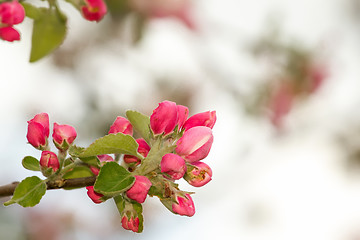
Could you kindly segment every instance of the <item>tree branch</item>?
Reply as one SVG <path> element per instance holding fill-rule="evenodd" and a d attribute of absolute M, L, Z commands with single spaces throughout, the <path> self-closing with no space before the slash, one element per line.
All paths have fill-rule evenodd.
<path fill-rule="evenodd" d="M 77 178 L 71 179 L 67 179 L 52 181 L 47 182 L 47 188 L 48 190 L 52 189 L 71 188 L 79 188 L 94 185 L 96 178 L 95 176 L 91 177 Z M 0 197 L 10 196 L 14 194 L 15 189 L 19 183 L 20 182 L 14 182 L 9 184 L 1 186 L 0 187 Z"/>

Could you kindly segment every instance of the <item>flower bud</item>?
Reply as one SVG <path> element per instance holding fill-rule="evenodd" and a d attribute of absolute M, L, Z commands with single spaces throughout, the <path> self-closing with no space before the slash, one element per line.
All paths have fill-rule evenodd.
<path fill-rule="evenodd" d="M 130 220 L 127 215 L 125 215 L 122 217 L 121 224 L 122 222 L 122 227 L 127 230 L 132 230 L 134 232 L 138 232 L 139 228 L 139 222 L 140 222 L 138 217 L 134 218 L 135 217 L 131 217 Z"/>
<path fill-rule="evenodd" d="M 147 156 L 149 151 L 150 151 L 150 147 L 144 139 L 140 138 L 138 139 L 136 139 L 136 141 L 138 144 L 139 145 L 137 150 L 141 155 L 145 157 Z M 130 163 L 136 163 L 136 165 L 140 164 L 141 163 L 140 159 L 134 156 L 130 155 L 124 155 L 124 159 L 123 157 L 124 162 L 129 164 Z"/>
<path fill-rule="evenodd" d="M 185 132 L 183 136 L 177 141 L 177 146 L 175 150 L 177 154 L 184 158 L 188 162 L 195 162 L 205 158 L 208 154 L 211 148 L 213 142 L 213 138 L 212 131 L 210 128 L 202 126 L 198 126 L 192 128 Z"/>
<path fill-rule="evenodd" d="M 50 175 L 58 170 L 60 166 L 59 161 L 56 154 L 50 151 L 43 151 L 41 154 L 40 163 L 41 169 L 44 175 L 46 176 Z M 50 169 L 52 170 L 47 170 Z"/>
<path fill-rule="evenodd" d="M 104 1 L 102 0 L 86 0 L 84 1 L 86 5 L 81 7 L 81 12 L 83 16 L 86 20 L 99 22 L 104 16 L 107 12 L 107 7 Z"/>
<path fill-rule="evenodd" d="M 193 165 L 189 167 L 188 166 L 188 170 L 185 175 L 184 178 L 189 184 L 195 187 L 200 187 L 208 183 L 211 179 L 212 175 L 212 171 L 210 167 L 206 164 L 202 162 L 195 162 L 191 164 Z"/>
<path fill-rule="evenodd" d="M 188 119 L 186 121 L 184 124 L 183 128 L 184 128 L 186 132 L 187 130 L 196 126 L 203 126 L 208 127 L 212 129 L 216 121 L 216 111 L 211 111 L 213 112 L 208 111 L 207 112 L 199 113 L 192 116 Z"/>
<path fill-rule="evenodd" d="M 72 126 L 68 125 L 60 125 L 56 123 L 54 123 L 54 127 L 52 137 L 53 137 L 53 141 L 56 147 L 60 150 L 67 150 L 70 144 L 71 145 L 75 139 L 77 135 L 76 131 Z"/>
<path fill-rule="evenodd" d="M 12 27 L 3 27 L 1 28 L 0 29 L 0 38 L 3 40 L 11 42 L 20 40 L 20 35 L 18 31 Z"/>
<path fill-rule="evenodd" d="M 120 116 L 119 115 L 111 126 L 109 132 L 107 133 L 111 134 L 115 134 L 120 132 L 121 133 L 128 135 L 132 135 L 133 133 L 133 128 L 131 124 L 126 118 Z"/>
<path fill-rule="evenodd" d="M 100 163 L 101 164 L 106 162 L 110 162 L 115 160 L 109 155 L 105 154 L 103 155 L 98 155 L 97 158 L 99 159 Z M 90 169 L 95 176 L 97 176 L 98 175 L 100 170 L 99 168 L 94 166 L 90 166 Z"/>
<path fill-rule="evenodd" d="M 177 202 L 179 203 L 173 203 L 172 206 L 172 211 L 177 214 L 190 217 L 194 215 L 195 213 L 195 208 L 194 203 L 190 195 L 189 194 L 185 194 L 185 198 L 181 196 L 177 196 Z"/>
<path fill-rule="evenodd" d="M 135 176 L 136 179 L 133 185 L 126 193 L 127 197 L 136 201 L 140 203 L 143 203 L 145 200 L 148 192 L 152 184 L 148 178 L 144 176 Z"/>
<path fill-rule="evenodd" d="M 177 124 L 179 132 L 181 130 L 184 124 L 187 119 L 189 113 L 189 109 L 185 106 L 181 105 L 177 105 L 177 112 L 178 120 Z"/>
<path fill-rule="evenodd" d="M 155 135 L 163 134 L 166 135 L 172 132 L 178 122 L 177 113 L 177 108 L 176 103 L 169 101 L 164 101 L 158 104 L 160 105 L 155 109 L 150 117 L 150 125 L 152 130 Z"/>
<path fill-rule="evenodd" d="M 27 139 L 30 144 L 36 148 L 40 149 L 44 149 L 46 147 L 47 143 L 47 139 L 49 136 L 49 118 L 47 113 L 41 113 L 36 115 L 34 115 L 36 116 L 32 119 L 28 121 L 28 124 Z"/>
<path fill-rule="evenodd" d="M 97 204 L 99 204 L 103 202 L 104 202 L 101 198 L 105 195 L 103 195 L 94 191 L 94 187 L 92 186 L 88 186 L 86 187 L 87 191 L 87 194 L 92 201 Z"/>
<path fill-rule="evenodd" d="M 21 23 L 24 19 L 25 15 L 25 12 L 24 7 L 17 1 L 15 0 L 11 2 L 4 2 L 0 4 L 0 23 L 2 23 L 10 26 Z"/>
<path fill-rule="evenodd" d="M 186 171 L 186 167 L 185 160 L 176 154 L 170 153 L 163 155 L 161 162 L 161 172 L 162 172 L 168 175 L 170 179 L 175 180 L 177 180 L 183 177 Z M 168 178 L 166 175 L 164 177 Z"/>

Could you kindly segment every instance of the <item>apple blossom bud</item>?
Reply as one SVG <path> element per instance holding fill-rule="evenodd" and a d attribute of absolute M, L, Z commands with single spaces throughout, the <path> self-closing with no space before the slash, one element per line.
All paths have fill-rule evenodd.
<path fill-rule="evenodd" d="M 3 27 L 1 28 L 0 29 L 0 38 L 3 40 L 11 42 L 20 40 L 20 35 L 18 31 L 12 27 Z"/>
<path fill-rule="evenodd" d="M 177 154 L 184 158 L 188 162 L 195 162 L 205 158 L 208 154 L 211 148 L 213 142 L 213 138 L 212 131 L 210 128 L 202 126 L 199 126 L 191 128 L 185 132 L 183 136 L 177 141 L 177 146 L 175 150 Z"/>
<path fill-rule="evenodd" d="M 77 135 L 76 131 L 72 126 L 68 125 L 60 125 L 56 123 L 54 123 L 54 127 L 52 137 L 53 137 L 53 141 L 56 147 L 60 150 L 67 150 L 70 144 L 71 145 L 75 139 Z"/>
<path fill-rule="evenodd" d="M 186 131 L 191 128 L 197 126 L 203 126 L 208 127 L 212 129 L 216 121 L 216 111 L 206 111 L 208 112 L 199 113 L 192 116 L 188 119 L 185 122 L 183 127 L 185 130 Z"/>
<path fill-rule="evenodd" d="M 92 186 L 88 186 L 86 187 L 87 191 L 87 194 L 92 201 L 97 204 L 100 204 L 101 203 L 105 201 L 101 199 L 104 195 L 101 194 L 94 191 L 94 187 Z"/>
<path fill-rule="evenodd" d="M 161 172 L 166 173 L 165 177 L 170 179 L 177 180 L 183 177 L 186 171 L 186 167 L 185 160 L 181 157 L 177 155 L 172 153 L 168 153 L 163 156 L 161 162 Z M 169 177 L 166 176 L 168 175 Z"/>
<path fill-rule="evenodd" d="M 6 24 L 6 25 L 10 26 L 21 23 L 24 19 L 25 15 L 25 12 L 24 7 L 17 1 L 15 0 L 11 2 L 4 2 L 0 4 L 0 23 Z"/>
<path fill-rule="evenodd" d="M 130 220 L 127 215 L 125 215 L 122 217 L 121 224 L 122 222 L 122 227 L 127 230 L 132 230 L 134 232 L 138 232 L 139 228 L 139 224 L 140 222 L 138 217 L 134 218 L 135 217 L 131 217 Z"/>
<path fill-rule="evenodd" d="M 103 155 L 98 155 L 97 158 L 99 159 L 100 163 L 101 164 L 106 162 L 110 162 L 115 160 L 109 155 L 105 154 Z M 90 169 L 95 176 L 97 176 L 98 175 L 100 170 L 99 168 L 94 166 L 90 166 Z"/>
<path fill-rule="evenodd" d="M 150 125 L 152 130 L 155 135 L 163 134 L 166 135 L 172 132 L 178 122 L 177 113 L 177 108 L 176 103 L 169 101 L 164 101 L 158 104 L 160 105 L 155 109 L 150 117 Z"/>
<path fill-rule="evenodd" d="M 107 133 L 111 134 L 115 134 L 120 132 L 121 133 L 128 135 L 132 135 L 133 133 L 133 128 L 130 122 L 125 118 L 120 116 L 119 115 L 111 126 L 109 132 Z"/>
<path fill-rule="evenodd" d="M 104 1 L 102 0 L 84 0 L 84 1 L 86 5 L 81 7 L 81 12 L 83 16 L 86 20 L 99 22 L 104 16 L 107 12 L 107 7 Z"/>
<path fill-rule="evenodd" d="M 56 154 L 50 151 L 43 151 L 41 154 L 40 163 L 41 169 L 45 176 L 50 175 L 58 170 L 60 166 L 59 161 Z M 48 169 L 50 169 L 52 170 L 48 172 Z"/>
<path fill-rule="evenodd" d="M 185 194 L 185 198 L 181 196 L 177 196 L 177 202 L 179 203 L 173 203 L 172 206 L 172 211 L 177 214 L 190 217 L 194 215 L 195 213 L 195 208 L 194 203 L 190 195 L 189 194 Z"/>
<path fill-rule="evenodd" d="M 140 176 L 135 176 L 136 179 L 133 185 L 126 193 L 127 197 L 136 201 L 140 203 L 143 203 L 145 200 L 148 192 L 152 184 L 148 178 L 144 176 L 142 176 L 138 175 Z"/>
<path fill-rule="evenodd" d="M 177 124 L 179 132 L 181 130 L 184 124 L 188 117 L 189 111 L 189 109 L 185 106 L 181 105 L 177 105 L 177 112 L 178 120 Z"/>
<path fill-rule="evenodd" d="M 138 144 L 139 145 L 137 150 L 141 155 L 145 157 L 147 156 L 149 151 L 150 151 L 150 147 L 144 139 L 140 138 L 138 139 L 136 139 L 136 141 Z M 123 157 L 124 162 L 129 164 L 130 163 L 136 163 L 136 165 L 140 164 L 141 162 L 142 161 L 138 158 L 134 156 L 130 155 L 124 155 L 124 159 Z"/>
<path fill-rule="evenodd" d="M 28 124 L 27 139 L 30 144 L 36 148 L 40 149 L 44 149 L 46 147 L 47 143 L 47 139 L 49 136 L 49 118 L 47 113 L 41 113 L 36 115 L 34 115 L 36 116 L 32 119 L 28 121 Z"/>
<path fill-rule="evenodd" d="M 195 187 L 200 187 L 208 183 L 211 179 L 212 175 L 212 171 L 210 167 L 206 164 L 202 162 L 195 162 L 191 164 L 194 165 L 189 167 L 188 166 L 188 170 L 185 174 L 184 179 L 191 185 Z"/>

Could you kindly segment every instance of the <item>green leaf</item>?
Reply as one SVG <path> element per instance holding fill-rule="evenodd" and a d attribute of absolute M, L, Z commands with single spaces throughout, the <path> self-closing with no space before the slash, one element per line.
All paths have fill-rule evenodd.
<path fill-rule="evenodd" d="M 66 179 L 80 178 L 93 176 L 94 175 L 88 167 L 84 166 L 76 166 L 70 171 L 64 174 L 63 178 Z"/>
<path fill-rule="evenodd" d="M 138 217 L 139 219 L 139 224 L 138 233 L 141 233 L 143 230 L 143 224 L 142 205 L 139 203 L 135 201 L 128 201 L 124 199 L 121 195 L 119 195 L 113 198 L 116 204 L 118 210 L 120 214 L 120 216 L 125 216 L 123 215 L 129 214 L 134 217 Z"/>
<path fill-rule="evenodd" d="M 96 156 L 86 157 L 79 157 L 81 153 L 82 154 L 84 152 L 85 148 L 72 145 L 69 149 L 69 155 L 70 155 L 75 158 L 78 158 L 85 163 L 95 166 L 99 166 L 99 161 L 97 157 Z"/>
<path fill-rule="evenodd" d="M 42 180 L 36 176 L 32 176 L 25 179 L 21 182 L 19 184 L 16 188 L 13 195 L 12 199 L 4 203 L 5 206 L 7 206 L 14 203 L 18 203 L 20 205 L 24 207 L 32 207 L 39 203 L 43 195 L 45 194 L 47 187 L 46 183 Z"/>
<path fill-rule="evenodd" d="M 127 190 L 132 186 L 135 181 L 135 177 L 132 176 L 126 169 L 115 162 L 107 162 L 101 168 L 98 176 L 96 181 L 94 185 L 94 190 L 97 192 L 102 194 L 106 196 L 114 196 L 119 194 Z"/>
<path fill-rule="evenodd" d="M 26 16 L 32 19 L 38 19 L 41 15 L 41 10 L 33 5 L 26 2 L 21 2 L 21 4 L 24 8 L 25 10 Z"/>
<path fill-rule="evenodd" d="M 23 167 L 26 169 L 34 171 L 40 171 L 40 165 L 39 161 L 35 158 L 31 156 L 27 156 L 23 158 L 22 163 Z"/>
<path fill-rule="evenodd" d="M 115 153 L 120 154 L 127 154 L 131 155 L 136 156 L 138 155 L 137 151 L 138 145 L 134 138 L 129 135 L 125 135 L 122 133 L 118 133 L 116 134 L 110 134 L 98 139 L 82 152 L 79 156 L 81 158 L 100 155 L 105 154 L 111 154 Z"/>
<path fill-rule="evenodd" d="M 67 30 L 66 25 L 67 20 L 66 16 L 56 9 L 50 8 L 52 9 L 40 8 L 38 13 L 36 13 L 36 18 L 34 18 L 34 23 L 32 37 L 32 45 L 30 57 L 30 62 L 34 62 L 42 58 L 50 53 L 60 46 L 65 38 Z"/>
<path fill-rule="evenodd" d="M 129 110 L 126 113 L 126 115 L 128 119 L 131 123 L 136 132 L 138 132 L 143 139 L 148 143 L 150 142 L 150 118 L 147 116 L 141 113 L 135 111 Z"/>

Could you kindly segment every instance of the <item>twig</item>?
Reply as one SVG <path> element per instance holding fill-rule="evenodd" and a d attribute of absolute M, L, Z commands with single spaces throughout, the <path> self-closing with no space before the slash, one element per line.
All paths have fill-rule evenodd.
<path fill-rule="evenodd" d="M 47 188 L 48 190 L 52 189 L 71 188 L 77 188 L 89 186 L 94 185 L 96 178 L 95 176 L 91 177 L 78 178 L 70 179 L 66 179 L 59 181 L 60 180 L 55 181 L 51 181 L 47 182 Z M 0 187 L 0 197 L 10 196 L 14 194 L 15 189 L 19 183 L 20 182 L 14 182 L 9 184 L 1 186 Z"/>

